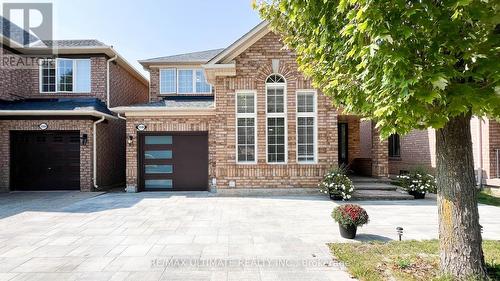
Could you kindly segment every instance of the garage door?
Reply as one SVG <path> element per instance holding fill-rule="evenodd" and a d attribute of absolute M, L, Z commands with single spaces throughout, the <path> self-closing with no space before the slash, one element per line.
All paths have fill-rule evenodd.
<path fill-rule="evenodd" d="M 61 190 L 80 189 L 80 139 L 78 131 L 48 131 L 44 132 L 20 131 L 13 131 L 11 134 L 11 190 Z"/>
<path fill-rule="evenodd" d="M 139 157 L 140 177 L 139 181 L 141 189 L 149 191 L 156 190 L 189 191 L 203 191 L 208 189 L 208 136 L 206 132 L 192 132 L 188 133 L 169 133 L 141 135 L 139 149 L 140 153 Z"/>

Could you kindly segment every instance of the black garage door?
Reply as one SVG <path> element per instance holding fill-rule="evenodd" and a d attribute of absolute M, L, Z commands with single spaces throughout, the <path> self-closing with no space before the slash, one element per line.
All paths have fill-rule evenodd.
<path fill-rule="evenodd" d="M 46 131 L 42 132 L 38 131 L 34 132 L 30 131 L 11 131 L 11 190 L 63 190 L 80 189 L 80 139 L 78 131 Z"/>
<path fill-rule="evenodd" d="M 185 133 L 180 133 L 144 134 L 140 135 L 139 150 L 139 182 L 141 190 L 203 191 L 208 190 L 208 136 L 206 132 L 193 132 Z"/>

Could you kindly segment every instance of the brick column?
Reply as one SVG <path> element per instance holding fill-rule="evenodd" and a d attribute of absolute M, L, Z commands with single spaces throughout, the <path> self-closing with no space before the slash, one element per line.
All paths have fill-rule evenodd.
<path fill-rule="evenodd" d="M 382 140 L 381 141 L 379 131 L 375 128 L 375 124 L 372 120 L 372 148 L 371 152 L 372 156 L 372 176 L 379 178 L 384 178 L 388 177 L 389 164 L 388 157 L 388 140 Z"/>

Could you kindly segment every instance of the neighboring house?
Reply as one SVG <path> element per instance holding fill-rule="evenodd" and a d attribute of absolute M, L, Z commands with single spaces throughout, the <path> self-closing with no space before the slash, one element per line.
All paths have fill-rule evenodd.
<path fill-rule="evenodd" d="M 116 107 L 148 101 L 148 81 L 112 48 L 96 40 L 64 40 L 37 42 L 35 37 L 30 47 L 23 47 L 16 38 L 24 31 L 0 17 L 2 25 L 0 36 L 2 65 L 0 65 L 0 156 L 0 191 L 17 190 L 74 189 L 89 191 L 125 184 L 125 121 L 109 110 L 110 106 Z M 21 61 L 29 56 L 34 57 L 35 66 L 23 67 L 5 62 L 10 61 Z M 14 36 L 8 37 L 6 25 L 17 31 Z M 53 47 L 56 52 L 56 58 L 45 58 Z"/>
<path fill-rule="evenodd" d="M 353 116 L 345 115 L 333 108 L 329 99 L 318 90 L 298 70 L 295 53 L 285 48 L 278 36 L 269 30 L 267 23 L 263 22 L 225 49 L 213 50 L 144 60 L 139 62 L 150 72 L 150 103 L 112 108 L 115 112 L 124 114 L 127 119 L 127 186 L 129 190 L 208 190 L 232 188 L 277 188 L 316 187 L 326 172 L 339 163 L 355 164 L 355 159 L 360 158 L 360 118 Z M 388 176 L 387 142 L 378 142 L 378 135 L 375 130 L 370 151 L 373 157 L 359 165 L 375 176 Z"/>
<path fill-rule="evenodd" d="M 415 130 L 407 135 L 403 136 L 394 135 L 390 137 L 388 146 L 389 160 L 389 173 L 392 175 L 397 175 L 417 167 L 422 167 L 426 168 L 432 173 L 436 167 L 435 130 L 429 129 L 427 130 Z M 486 118 L 481 119 L 474 117 L 471 121 L 471 133 L 473 145 L 474 163 L 477 180 L 483 184 L 494 186 L 500 186 L 500 123 L 494 120 Z M 369 121 L 363 121 L 361 137 L 362 139 L 362 147 L 369 145 Z M 368 151 L 361 156 L 364 157 L 370 157 Z"/>

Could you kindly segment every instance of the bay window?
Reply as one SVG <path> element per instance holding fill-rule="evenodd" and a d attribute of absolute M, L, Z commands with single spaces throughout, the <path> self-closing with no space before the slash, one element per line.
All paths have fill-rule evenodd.
<path fill-rule="evenodd" d="M 255 92 L 238 92 L 236 95 L 236 115 L 237 137 L 237 163 L 256 163 L 257 160 L 256 153 L 256 97 Z"/>
<path fill-rule="evenodd" d="M 316 121 L 316 95 L 315 91 L 298 91 L 297 95 L 297 161 L 300 163 L 316 163 Z"/>

